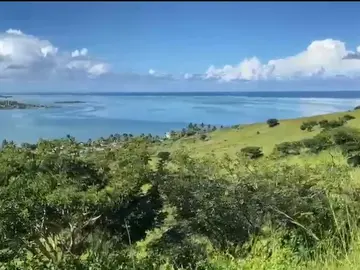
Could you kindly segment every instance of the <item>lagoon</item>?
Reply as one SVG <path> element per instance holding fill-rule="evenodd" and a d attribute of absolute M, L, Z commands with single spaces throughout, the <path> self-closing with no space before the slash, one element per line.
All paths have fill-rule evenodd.
<path fill-rule="evenodd" d="M 0 139 L 12 140 L 18 143 L 25 142 L 36 142 L 39 138 L 50 139 L 64 137 L 69 134 L 82 141 L 108 136 L 115 133 L 131 133 L 135 135 L 151 133 L 155 135 L 163 135 L 170 130 L 178 130 L 186 126 L 190 122 L 225 126 L 237 124 L 245 124 L 265 121 L 269 118 L 293 118 L 349 110 L 360 104 L 360 92 L 298 92 L 287 92 L 211 93 L 72 93 L 48 93 L 44 94 L 36 93 L 25 93 L 21 94 L 9 93 L 13 99 L 20 102 L 47 105 L 61 105 L 54 108 L 43 110 L 0 110 L 0 120 L 2 124 L 0 131 Z"/>

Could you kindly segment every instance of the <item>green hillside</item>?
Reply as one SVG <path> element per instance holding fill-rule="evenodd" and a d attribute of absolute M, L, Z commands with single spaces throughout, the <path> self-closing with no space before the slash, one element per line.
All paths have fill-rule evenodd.
<path fill-rule="evenodd" d="M 283 142 L 299 140 L 312 137 L 320 132 L 320 129 L 315 127 L 312 132 L 299 130 L 302 122 L 311 120 L 318 121 L 324 119 L 331 120 L 335 120 L 348 114 L 356 117 L 345 125 L 360 129 L 360 110 L 355 110 L 351 112 L 342 112 L 294 119 L 280 120 L 280 125 L 270 129 L 266 123 L 259 123 L 247 125 L 241 125 L 237 128 L 221 129 L 211 133 L 208 141 L 202 141 L 195 138 L 194 137 L 182 139 L 170 144 L 170 149 L 175 150 L 180 148 L 184 148 L 195 154 L 205 155 L 204 154 L 214 153 L 217 155 L 221 155 L 225 153 L 229 154 L 233 154 L 237 152 L 242 148 L 246 146 L 260 146 L 266 155 L 272 152 L 275 145 Z"/>
<path fill-rule="evenodd" d="M 36 144 L 23 144 L 19 146 L 11 142 L 3 141 L 0 152 L 0 269 L 52 269 L 109 269 L 164 270 L 187 269 L 191 270 L 284 269 L 360 269 L 360 169 L 360 110 L 305 118 L 273 121 L 273 126 L 263 123 L 214 130 L 211 126 L 189 124 L 190 128 L 174 134 L 167 140 L 151 135 L 135 137 L 129 134 L 116 134 L 104 139 L 82 143 L 71 137 L 51 141 L 41 140 Z"/>

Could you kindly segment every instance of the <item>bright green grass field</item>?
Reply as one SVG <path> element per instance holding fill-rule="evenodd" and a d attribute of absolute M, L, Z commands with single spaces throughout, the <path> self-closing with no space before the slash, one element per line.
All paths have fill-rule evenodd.
<path fill-rule="evenodd" d="M 301 139 L 313 137 L 321 131 L 317 126 L 312 132 L 299 130 L 303 121 L 314 120 L 318 121 L 323 119 L 334 120 L 346 114 L 352 115 L 356 117 L 356 119 L 350 120 L 346 125 L 360 129 L 360 110 L 356 110 L 349 112 L 342 112 L 294 119 L 280 120 L 279 119 L 280 125 L 271 128 L 265 123 L 258 123 L 240 126 L 237 128 L 228 128 L 209 133 L 210 139 L 207 141 L 202 141 L 197 138 L 184 138 L 174 142 L 167 141 L 160 150 L 168 150 L 172 151 L 183 148 L 189 151 L 193 154 L 202 156 L 213 152 L 216 156 L 226 154 L 232 155 L 240 151 L 241 148 L 248 146 L 257 146 L 262 148 L 265 155 L 270 154 L 273 150 L 275 145 L 284 142 L 296 141 Z"/>

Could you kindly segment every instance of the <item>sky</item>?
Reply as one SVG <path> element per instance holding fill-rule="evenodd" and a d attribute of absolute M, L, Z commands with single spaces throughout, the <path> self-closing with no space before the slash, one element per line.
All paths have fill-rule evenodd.
<path fill-rule="evenodd" d="M 85 92 L 179 91 L 309 91 L 360 90 L 360 33 L 356 32 L 360 25 L 360 3 L 352 2 L 163 2 L 0 2 L 0 92 L 40 92 L 44 91 Z"/>

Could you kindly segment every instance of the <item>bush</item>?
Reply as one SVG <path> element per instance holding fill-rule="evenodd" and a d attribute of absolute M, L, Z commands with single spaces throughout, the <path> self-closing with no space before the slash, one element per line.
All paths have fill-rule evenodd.
<path fill-rule="evenodd" d="M 360 109 L 360 105 L 358 106 L 357 106 L 353 109 L 356 110 Z"/>
<path fill-rule="evenodd" d="M 269 127 L 274 127 L 278 125 L 279 125 L 279 121 L 278 120 L 273 118 L 274 119 L 269 119 L 268 118 L 267 123 Z"/>
<path fill-rule="evenodd" d="M 300 127 L 301 131 L 302 130 L 312 131 L 313 127 L 315 127 L 315 126 L 319 124 L 316 121 L 312 120 L 311 121 L 303 122 L 301 126 Z"/>
<path fill-rule="evenodd" d="M 345 121 L 348 121 L 354 119 L 355 119 L 355 117 L 351 115 L 347 114 L 345 115 L 341 118 Z"/>
<path fill-rule="evenodd" d="M 170 152 L 164 151 L 163 152 L 159 152 L 157 156 L 158 158 L 164 161 L 166 161 L 170 159 Z"/>
<path fill-rule="evenodd" d="M 302 140 L 301 143 L 304 147 L 310 150 L 310 152 L 314 153 L 318 153 L 331 147 L 333 144 L 331 140 L 331 137 L 327 134 L 322 133 L 317 135 L 312 138 Z"/>
<path fill-rule="evenodd" d="M 341 128 L 337 128 L 331 131 L 330 134 L 333 140 L 336 145 L 345 145 L 343 144 L 351 143 L 360 142 L 360 133 L 358 130 L 351 128 L 347 127 L 343 127 Z"/>
<path fill-rule="evenodd" d="M 348 158 L 347 159 L 347 163 L 352 166 L 355 167 L 360 166 L 360 155 L 358 154 L 356 155 L 354 155 Z"/>
<path fill-rule="evenodd" d="M 318 123 L 321 128 L 325 128 L 327 125 L 329 121 L 325 119 L 321 120 L 318 122 Z"/>
<path fill-rule="evenodd" d="M 296 142 L 284 142 L 279 144 L 275 146 L 275 151 L 278 152 L 283 155 L 299 155 L 302 145 L 298 142 L 294 141 Z"/>
<path fill-rule="evenodd" d="M 201 140 L 206 140 L 207 139 L 207 135 L 205 134 L 201 134 L 200 137 Z"/>
<path fill-rule="evenodd" d="M 322 128 L 325 129 L 331 129 L 343 126 L 346 122 L 344 119 L 339 119 L 337 120 L 333 120 L 326 122 L 328 123 L 323 123 Z"/>
<path fill-rule="evenodd" d="M 260 147 L 250 146 L 241 149 L 241 153 L 245 155 L 247 157 L 251 159 L 256 159 L 262 156 L 264 156 L 263 155 L 262 151 Z"/>

